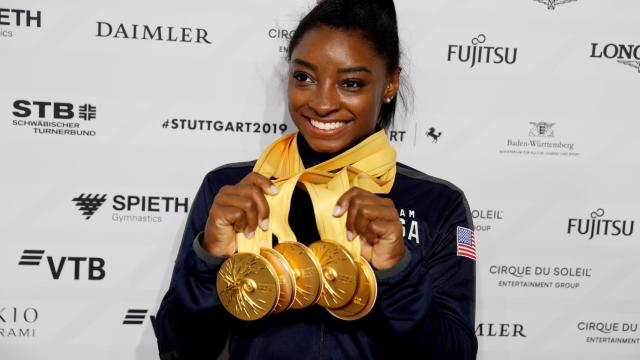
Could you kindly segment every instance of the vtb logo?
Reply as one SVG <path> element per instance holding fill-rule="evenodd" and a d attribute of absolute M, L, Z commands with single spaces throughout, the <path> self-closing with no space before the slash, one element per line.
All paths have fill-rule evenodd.
<path fill-rule="evenodd" d="M 13 104 L 14 110 L 12 113 L 15 117 L 26 118 L 32 116 L 36 116 L 41 119 L 50 116 L 54 119 L 63 120 L 73 119 L 76 116 L 74 104 L 62 102 L 38 101 L 16 100 Z M 83 104 L 78 107 L 78 117 L 84 120 L 91 120 L 96 119 L 97 110 L 95 106 L 90 104 Z"/>
<path fill-rule="evenodd" d="M 148 311 L 147 309 L 128 309 L 126 313 L 122 324 L 127 325 L 138 325 L 143 324 L 143 323 Z"/>
<path fill-rule="evenodd" d="M 50 256 L 44 256 L 46 250 L 39 250 L 25 249 L 18 263 L 19 266 L 39 266 L 43 259 L 45 258 L 54 280 L 60 280 L 66 264 L 73 263 L 71 270 L 64 271 L 66 273 L 73 272 L 73 280 L 79 280 L 85 276 L 89 280 L 104 280 L 106 273 L 104 268 L 105 262 L 104 258 L 94 257 L 89 257 L 65 256 L 57 258 Z M 69 269 L 69 265 L 65 268 Z"/>

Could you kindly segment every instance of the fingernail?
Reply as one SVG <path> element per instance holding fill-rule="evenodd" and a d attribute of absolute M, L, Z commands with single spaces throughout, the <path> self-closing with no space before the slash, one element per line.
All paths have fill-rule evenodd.
<path fill-rule="evenodd" d="M 250 232 L 246 235 L 248 239 L 252 239 L 255 234 L 255 231 L 252 231 Z"/>
<path fill-rule="evenodd" d="M 341 211 L 341 207 L 342 206 L 338 205 L 334 208 L 332 215 L 333 213 L 333 216 L 338 216 L 338 215 Z"/>
<path fill-rule="evenodd" d="M 354 237 L 354 235 L 351 231 L 347 231 L 347 236 L 349 241 L 352 241 Z"/>
<path fill-rule="evenodd" d="M 275 194 L 274 195 L 278 193 L 279 191 L 279 189 L 274 185 L 273 184 L 270 188 L 270 190 L 271 194 Z"/>
<path fill-rule="evenodd" d="M 263 219 L 260 223 L 260 227 L 261 229 L 266 231 L 267 230 L 268 230 L 269 219 Z"/>

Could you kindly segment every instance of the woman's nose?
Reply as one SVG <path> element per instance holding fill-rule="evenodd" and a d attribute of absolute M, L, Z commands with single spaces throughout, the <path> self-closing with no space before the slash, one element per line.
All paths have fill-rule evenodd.
<path fill-rule="evenodd" d="M 321 84 L 320 86 L 316 87 L 311 96 L 310 100 L 308 104 L 309 108 L 319 116 L 322 117 L 326 116 L 337 110 L 339 106 L 339 96 L 337 93 L 337 89 L 331 84 Z"/>

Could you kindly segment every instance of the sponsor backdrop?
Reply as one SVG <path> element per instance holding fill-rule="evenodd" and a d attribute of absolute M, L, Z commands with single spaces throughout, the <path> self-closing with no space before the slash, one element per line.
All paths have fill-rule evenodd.
<path fill-rule="evenodd" d="M 0 2 L 0 244 L 0 349 L 4 359 L 155 359 L 157 355 L 151 322 L 168 283 L 184 223 L 199 184 L 207 171 L 225 163 L 255 159 L 266 145 L 294 128 L 287 115 L 285 94 L 287 41 L 300 17 L 314 2 L 310 0 L 250 1 L 111 1 L 108 5 L 76 0 L 45 1 L 5 0 Z M 399 118 L 389 135 L 401 161 L 429 174 L 447 179 L 464 189 L 470 201 L 478 244 L 476 333 L 480 342 L 479 359 L 640 359 L 639 269 L 640 239 L 637 178 L 640 173 L 637 106 L 640 87 L 640 30 L 637 23 L 638 1 L 549 0 L 397 1 L 404 55 L 403 73 L 414 94 L 413 106 Z M 401 209 L 408 241 L 421 241 L 412 209 Z"/>

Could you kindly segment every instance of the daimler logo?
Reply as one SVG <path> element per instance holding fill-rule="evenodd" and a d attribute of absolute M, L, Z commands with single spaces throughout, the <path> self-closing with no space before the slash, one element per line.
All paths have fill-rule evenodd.
<path fill-rule="evenodd" d="M 629 44 L 611 43 L 603 45 L 599 43 L 591 43 L 591 51 L 590 58 L 602 58 L 615 60 L 619 63 L 636 69 L 639 74 L 640 72 L 640 45 Z"/>
<path fill-rule="evenodd" d="M 171 26 L 117 23 L 113 24 L 105 21 L 96 21 L 97 27 L 97 32 L 96 37 L 110 37 L 118 39 L 151 40 L 171 42 L 206 44 L 212 44 L 207 38 L 208 34 L 207 30 L 203 28 L 179 27 Z"/>
<path fill-rule="evenodd" d="M 475 330 L 476 336 L 481 337 L 528 337 L 524 332 L 524 327 L 522 324 L 512 323 L 479 323 Z"/>
<path fill-rule="evenodd" d="M 542 4 L 546 5 L 549 10 L 555 10 L 556 6 L 568 3 L 578 1 L 576 0 L 533 0 Z"/>

